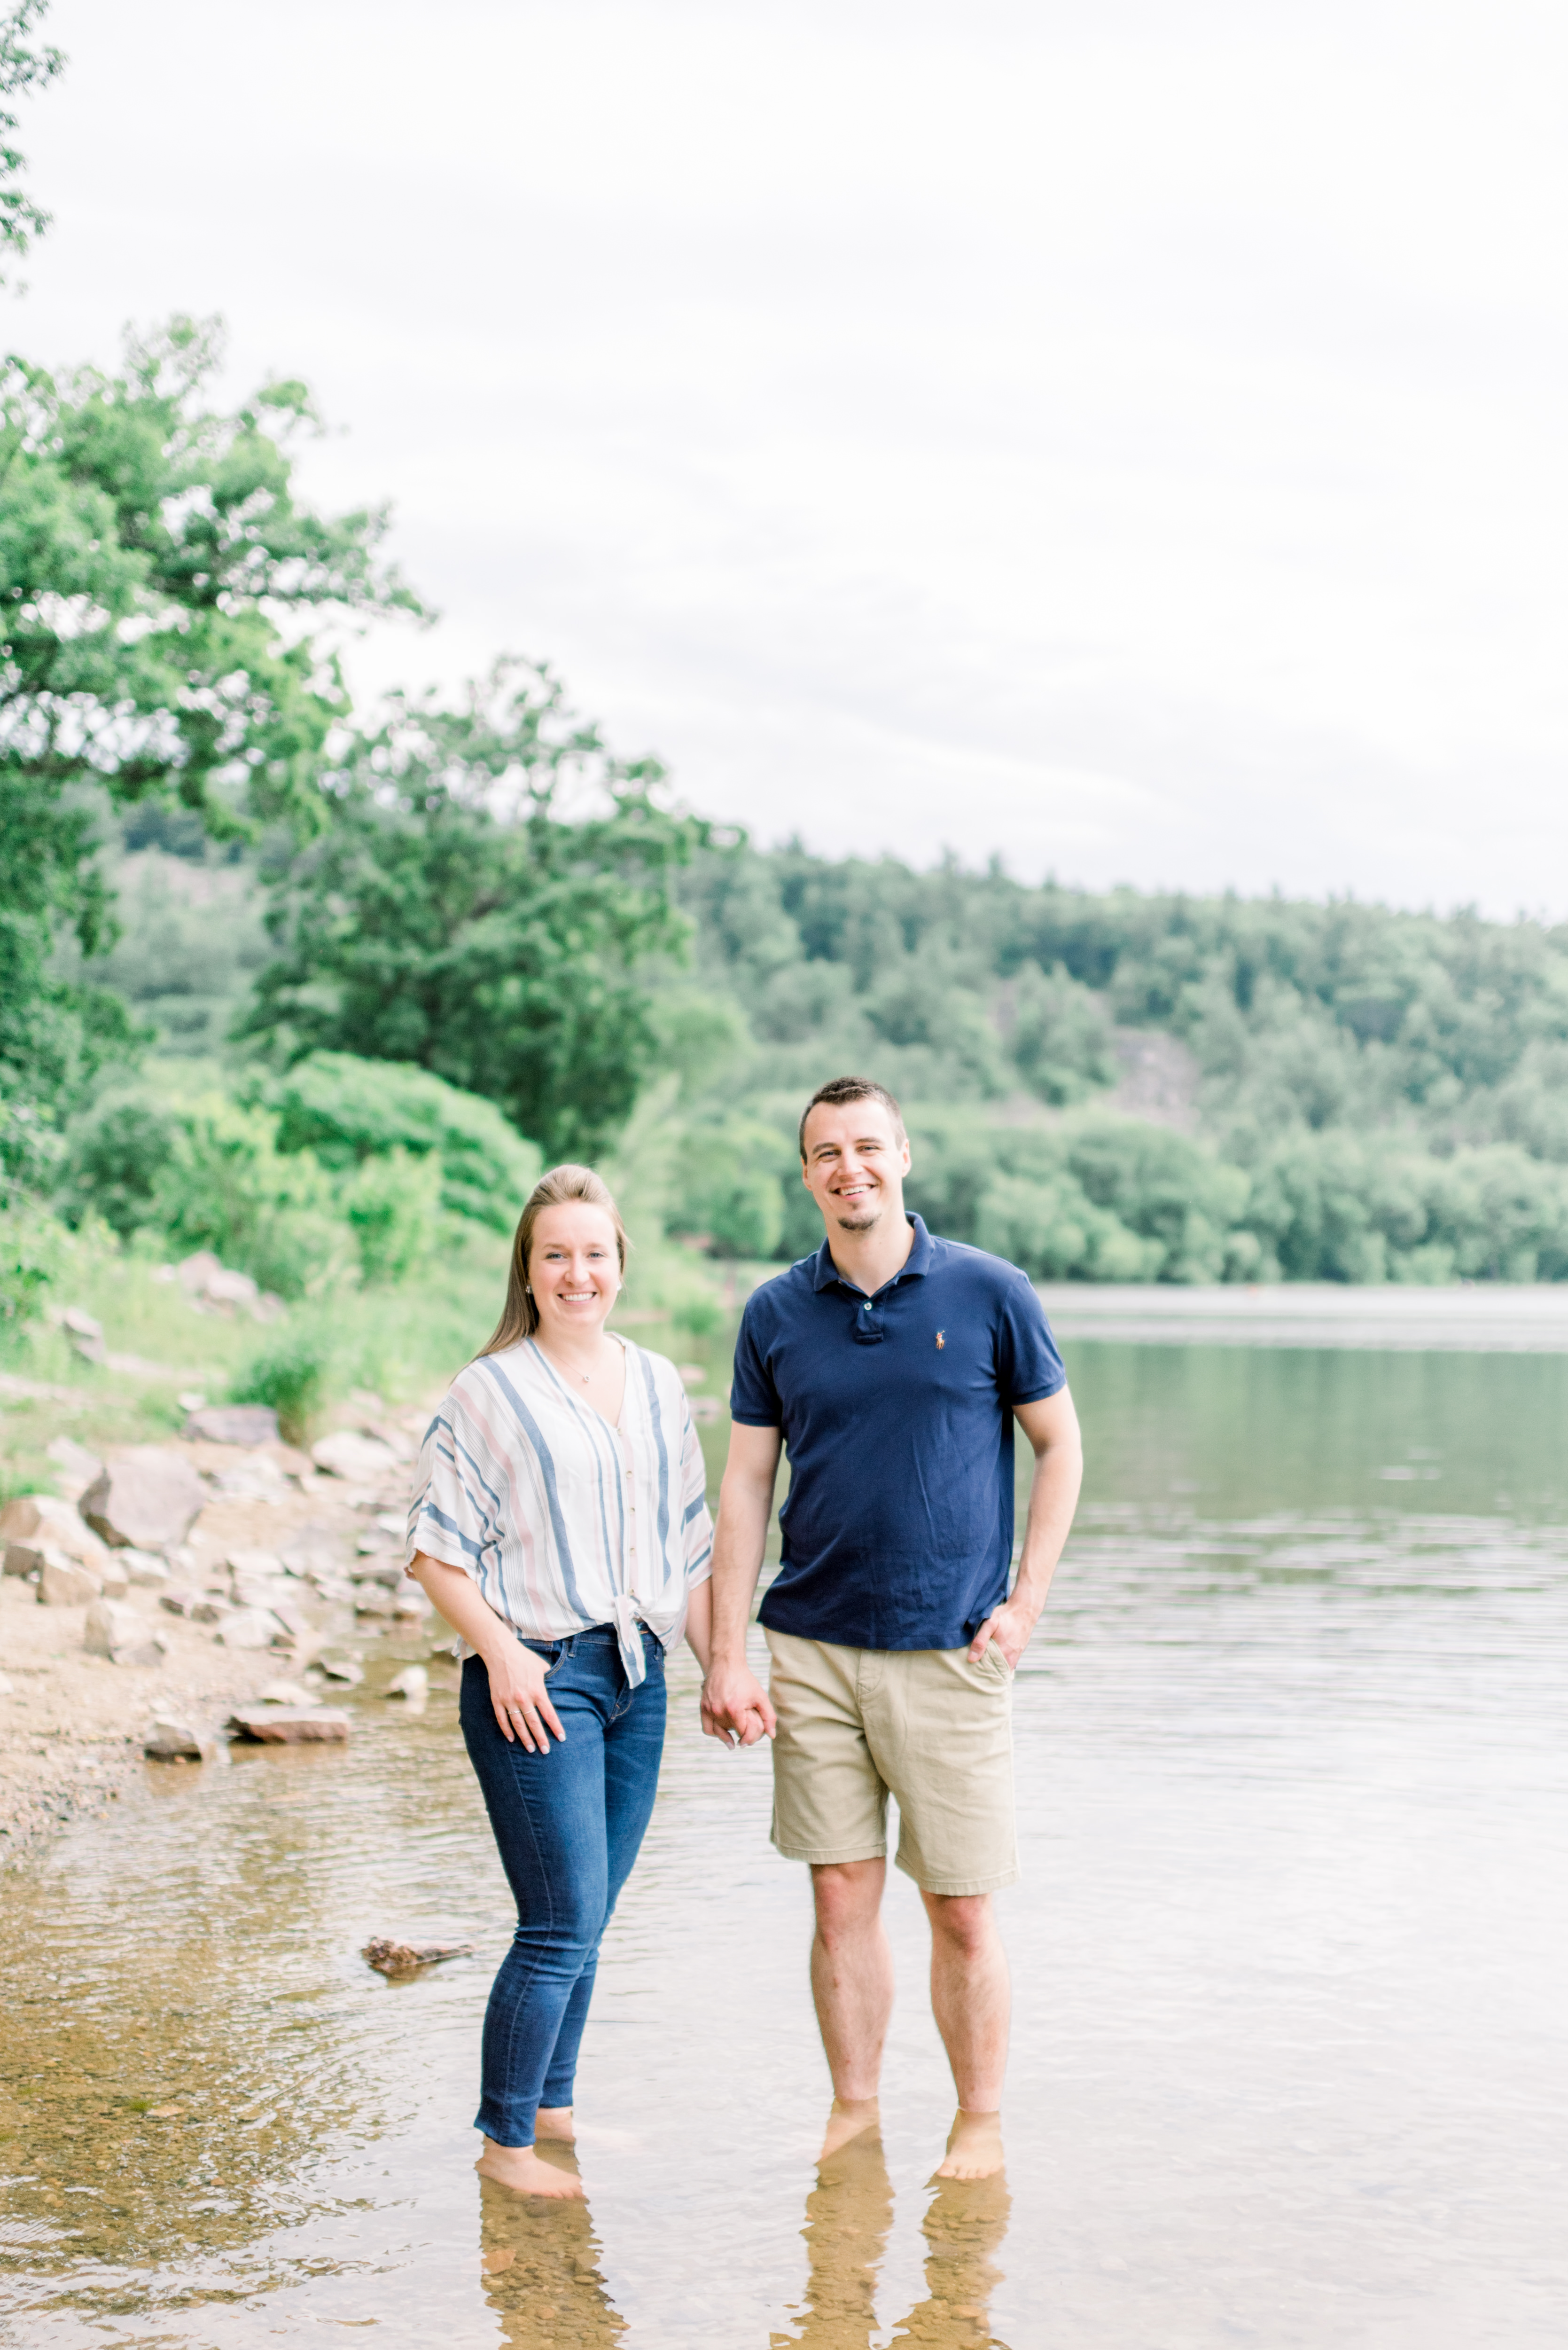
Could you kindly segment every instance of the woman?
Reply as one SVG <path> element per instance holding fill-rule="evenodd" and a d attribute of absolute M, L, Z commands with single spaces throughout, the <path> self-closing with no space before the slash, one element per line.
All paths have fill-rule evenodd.
<path fill-rule="evenodd" d="M 410 1571 L 471 1650 L 462 1669 L 461 1723 L 519 1914 L 515 1936 L 490 1994 L 483 2038 L 480 2172 L 506 2187 L 556 2197 L 582 2194 L 575 2177 L 540 2158 L 535 2137 L 571 2140 L 574 2074 L 604 1929 L 639 1851 L 654 1801 L 665 1723 L 664 1653 L 685 1635 L 705 1671 L 709 1654 L 711 1528 L 701 1447 L 675 1367 L 603 1327 L 624 1280 L 627 1238 L 609 1191 L 590 1169 L 566 1164 L 543 1176 L 527 1201 L 514 1236 L 505 1310 L 489 1346 L 455 1380 L 424 1441 L 410 1519 Z"/>

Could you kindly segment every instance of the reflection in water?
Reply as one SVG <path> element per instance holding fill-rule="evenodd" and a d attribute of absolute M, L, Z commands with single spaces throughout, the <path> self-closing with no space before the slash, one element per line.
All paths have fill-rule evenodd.
<path fill-rule="evenodd" d="M 815 2187 L 807 2199 L 805 2235 L 809 2261 L 806 2290 L 794 2330 L 773 2335 L 774 2350 L 867 2350 L 877 2328 L 876 2301 L 880 2268 L 893 2223 L 894 2195 L 879 2129 L 861 2132 L 819 2164 Z M 992 2350 L 989 2300 L 1002 2273 L 996 2258 L 1005 2235 L 1011 2202 L 1003 2173 L 980 2181 L 938 2180 L 921 2226 L 926 2243 L 925 2296 L 893 2330 L 892 2340 L 922 2350 Z"/>
<path fill-rule="evenodd" d="M 785 2345 L 804 2345 L 805 2350 L 865 2350 L 877 2324 L 875 2301 L 878 2272 L 893 2218 L 894 2199 L 879 2129 L 871 2127 L 852 2137 L 818 2165 L 816 2184 L 807 2199 L 804 2230 L 808 2258 L 808 2281 L 796 2330 L 774 2335 L 775 2350 Z"/>
<path fill-rule="evenodd" d="M 481 2266 L 485 2297 L 500 2322 L 500 2340 L 518 2350 L 618 2350 L 628 2341 L 624 2323 L 610 2300 L 600 2270 L 598 2242 L 587 2203 L 522 2196 L 481 2178 Z"/>
<path fill-rule="evenodd" d="M 996 2257 L 1005 2236 L 1011 2203 L 1003 2173 L 975 2181 L 940 2180 L 921 2226 L 928 2248 L 925 2264 L 927 2296 L 893 2332 L 893 2344 L 905 2343 L 927 2350 L 1002 2350 L 989 2324 L 989 2299 L 1003 2275 Z"/>

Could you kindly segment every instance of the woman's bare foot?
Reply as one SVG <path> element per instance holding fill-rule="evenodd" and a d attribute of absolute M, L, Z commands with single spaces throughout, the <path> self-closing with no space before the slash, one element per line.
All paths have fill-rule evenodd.
<path fill-rule="evenodd" d="M 483 2177 L 518 2193 L 544 2196 L 558 2199 L 585 2199 L 585 2189 L 575 2173 L 542 2158 L 534 2147 L 504 2147 L 486 2137 L 475 2170 Z"/>
<path fill-rule="evenodd" d="M 992 2176 L 1002 2169 L 1004 2162 L 1000 2112 L 974 2113 L 960 2107 L 948 2139 L 947 2155 L 934 2175 L 939 2178 L 977 2179 Z"/>
<path fill-rule="evenodd" d="M 826 2161 L 853 2137 L 879 2125 L 879 2103 L 876 2097 L 856 2100 L 845 2099 L 835 2096 L 818 2162 Z"/>
<path fill-rule="evenodd" d="M 538 2108 L 536 2115 L 536 2138 L 569 2143 L 575 2142 L 575 2128 L 572 2106 L 559 2108 Z"/>

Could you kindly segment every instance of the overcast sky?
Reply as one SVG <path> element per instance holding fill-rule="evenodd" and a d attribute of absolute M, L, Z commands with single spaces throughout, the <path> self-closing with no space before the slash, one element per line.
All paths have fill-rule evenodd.
<path fill-rule="evenodd" d="M 25 109 L 30 187 L 57 220 L 5 308 L 8 341 L 46 360 L 113 358 L 121 325 L 186 308 L 230 321 L 234 390 L 269 372 L 306 376 L 337 430 L 306 461 L 323 501 L 393 500 L 399 558 L 445 616 L 439 629 L 361 648 L 361 683 L 455 679 L 506 647 L 549 657 L 622 752 L 658 751 L 691 806 L 826 851 L 1003 857 L 1021 876 L 1314 893 L 1568 914 L 1564 288 L 1568 18 L 1534 0 L 57 0 L 47 29 L 71 57 L 65 79 Z"/>

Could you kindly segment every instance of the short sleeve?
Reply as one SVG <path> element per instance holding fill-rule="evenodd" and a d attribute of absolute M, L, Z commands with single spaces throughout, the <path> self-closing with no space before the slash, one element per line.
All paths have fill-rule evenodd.
<path fill-rule="evenodd" d="M 1005 1287 L 1000 1305 L 996 1332 L 997 1382 L 1002 1401 L 1009 1408 L 1046 1399 L 1059 1392 L 1067 1383 L 1064 1366 L 1039 1299 L 1026 1277 L 1020 1274 Z"/>
<path fill-rule="evenodd" d="M 759 1326 L 761 1317 L 753 1297 L 743 1313 L 734 1355 L 731 1399 L 732 1420 L 749 1427 L 781 1428 L 784 1419 L 782 1403 L 763 1355 Z"/>
<path fill-rule="evenodd" d="M 689 1588 L 711 1578 L 713 1528 L 706 1500 L 706 1465 L 693 1417 L 688 1403 L 683 1409 L 683 1441 L 681 1461 L 683 1520 L 682 1528 L 686 1583 Z"/>
<path fill-rule="evenodd" d="M 422 1446 L 413 1482 L 406 1551 L 407 1561 L 421 1552 L 451 1565 L 462 1567 L 479 1581 L 484 1553 L 494 1546 L 499 1532 L 491 1501 L 463 1440 L 451 1396 L 434 1418 Z"/>

